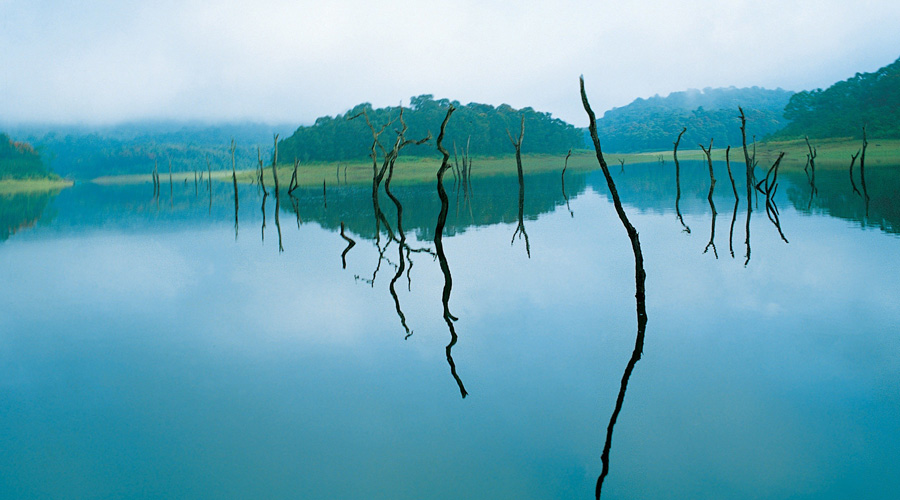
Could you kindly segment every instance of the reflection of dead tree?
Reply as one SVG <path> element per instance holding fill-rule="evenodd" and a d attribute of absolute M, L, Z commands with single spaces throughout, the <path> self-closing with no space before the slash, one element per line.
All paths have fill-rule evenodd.
<path fill-rule="evenodd" d="M 513 139 L 508 129 L 507 130 L 508 137 L 515 149 L 519 187 L 518 224 L 511 241 L 511 245 L 513 244 L 517 235 L 525 238 L 527 255 L 530 259 L 530 245 L 527 233 L 524 226 L 524 177 L 521 156 L 521 147 L 524 136 L 525 128 L 525 118 L 522 114 L 521 121 L 520 133 L 517 139 Z"/>
<path fill-rule="evenodd" d="M 440 266 L 444 279 L 444 286 L 442 292 L 443 316 L 451 335 L 451 342 L 445 347 L 446 357 L 453 377 L 459 388 L 462 398 L 467 397 L 467 392 L 460 378 L 457 373 L 455 364 L 452 357 L 452 347 L 456 344 L 458 337 L 453 323 L 458 319 L 449 312 L 449 300 L 452 288 L 452 279 L 442 242 L 443 232 L 449 207 L 449 200 L 443 185 L 443 179 L 446 171 L 449 167 L 449 153 L 442 144 L 447 123 L 455 109 L 451 104 L 441 125 L 437 141 L 437 149 L 442 155 L 442 162 L 437 174 L 437 189 L 441 204 L 435 231 L 434 243 Z"/>
<path fill-rule="evenodd" d="M 603 451 L 601 455 L 602 469 L 597 481 L 595 493 L 599 500 L 603 481 L 609 471 L 609 458 L 613 429 L 623 404 L 628 381 L 637 362 L 641 358 L 647 321 L 645 291 L 645 271 L 643 265 L 643 260 L 638 233 L 627 217 L 618 195 L 617 190 L 602 153 L 600 142 L 597 133 L 595 115 L 588 102 L 583 77 L 579 80 L 583 106 L 589 117 L 589 129 L 596 153 L 597 158 L 605 177 L 614 203 L 615 209 L 630 239 L 635 261 L 635 290 L 637 321 L 637 332 L 634 350 L 623 374 L 620 388 L 615 407 L 607 427 L 607 433 Z"/>
<path fill-rule="evenodd" d="M 781 237 L 785 243 L 789 243 L 781 229 L 778 209 L 774 198 L 778 188 L 777 179 L 779 165 L 786 153 L 782 152 L 767 172 L 766 177 L 757 184 L 756 190 L 766 195 L 766 211 L 769 219 L 777 229 Z"/>
<path fill-rule="evenodd" d="M 159 193 L 159 187 L 158 164 L 158 160 L 156 160 L 154 166 L 152 173 L 153 193 L 154 198 L 158 201 Z"/>
<path fill-rule="evenodd" d="M 856 154 L 851 156 L 851 161 L 849 171 L 850 182 L 853 190 L 857 195 L 862 196 L 860 192 L 857 187 L 853 177 L 853 167 L 855 163 L 861 152 L 859 149 Z"/>
<path fill-rule="evenodd" d="M 676 188 L 676 196 L 675 205 L 676 215 L 683 228 L 683 232 L 690 234 L 691 231 L 689 227 L 684 223 L 682 215 L 680 211 L 679 205 L 681 193 L 680 184 L 680 165 L 677 156 L 677 150 L 683 135 L 687 131 L 685 126 L 678 136 L 677 139 L 674 143 L 673 154 L 675 166 Z"/>
<path fill-rule="evenodd" d="M 624 171 L 625 159 L 621 158 L 619 159 L 621 170 L 620 168 L 620 173 L 624 173 Z"/>
<path fill-rule="evenodd" d="M 562 193 L 566 202 L 567 209 L 569 212 L 571 217 L 574 217 L 574 214 L 569 205 L 569 199 L 566 193 L 565 184 L 565 172 L 567 167 L 567 163 L 572 153 L 572 149 L 569 149 L 567 154 L 565 158 L 564 167 L 562 171 L 561 178 Z"/>
<path fill-rule="evenodd" d="M 172 163 L 170 158 L 168 161 L 169 176 L 170 190 L 170 206 L 174 208 L 174 199 L 173 184 L 172 167 Z"/>
<path fill-rule="evenodd" d="M 342 268 L 346 270 L 346 254 L 355 246 L 356 242 L 345 234 L 345 228 L 344 223 L 345 222 L 341 221 L 340 226 L 340 235 L 346 242 L 347 240 L 348 245 L 342 253 L 341 255 L 342 261 Z"/>
<path fill-rule="evenodd" d="M 729 240 L 729 251 L 733 259 L 735 256 L 733 246 L 733 235 L 734 227 L 736 220 L 737 212 L 739 204 L 739 200 L 735 198 L 735 202 L 733 212 L 733 216 L 730 227 Z"/>

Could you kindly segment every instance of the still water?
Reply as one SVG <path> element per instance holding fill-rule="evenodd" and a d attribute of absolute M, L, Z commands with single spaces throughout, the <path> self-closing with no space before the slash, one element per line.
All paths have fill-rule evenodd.
<path fill-rule="evenodd" d="M 441 208 L 434 184 L 392 186 L 403 216 L 387 196 L 380 196 L 377 218 L 369 186 L 330 185 L 264 199 L 256 186 L 242 186 L 236 219 L 231 183 L 163 185 L 158 200 L 149 184 L 126 186 L 77 185 L 60 193 L 0 199 L 0 498 L 510 498 L 593 498 L 609 423 L 636 340 L 634 257 L 600 172 L 578 174 L 526 175 L 522 208 L 516 176 L 474 179 L 468 191 L 446 177 L 449 205 L 438 252 L 434 234 Z M 632 371 L 614 431 L 602 498 L 895 498 L 900 488 L 900 198 L 900 168 L 871 169 L 869 207 L 851 190 L 845 172 L 818 172 L 818 196 L 811 198 L 803 171 L 779 175 L 778 232 L 760 199 L 748 221 L 743 185 L 737 210 L 723 165 L 718 165 L 714 220 L 707 196 L 708 174 L 702 162 L 681 162 L 678 208 L 672 163 L 612 168 L 626 212 L 642 238 L 648 321 L 642 357 Z"/>

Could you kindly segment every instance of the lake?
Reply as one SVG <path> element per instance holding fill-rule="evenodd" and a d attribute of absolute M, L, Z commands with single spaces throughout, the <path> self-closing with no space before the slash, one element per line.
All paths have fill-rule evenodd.
<path fill-rule="evenodd" d="M 636 365 L 635 258 L 601 172 L 575 173 L 526 175 L 521 195 L 512 159 L 509 176 L 474 178 L 467 190 L 448 173 L 446 222 L 440 231 L 441 203 L 434 183 L 390 186 L 403 212 L 382 192 L 375 209 L 370 186 L 342 185 L 339 176 L 325 186 L 263 197 L 257 186 L 241 185 L 237 211 L 231 182 L 162 184 L 158 198 L 149 184 L 103 186 L 84 182 L 57 194 L 0 196 L 0 498 L 271 498 L 500 499 L 593 498 L 611 417 L 619 401 L 602 498 L 754 499 L 759 498 L 896 498 L 900 486 L 900 167 L 881 166 L 868 170 L 870 203 L 853 193 L 846 171 L 820 170 L 813 198 L 803 170 L 779 173 L 776 227 L 760 195 L 749 218 L 741 180 L 737 207 L 724 165 L 716 163 L 715 219 L 707 195 L 709 176 L 704 162 L 681 162 L 677 189 L 673 163 L 610 166 L 628 217 L 640 234 L 646 280 L 647 327 Z"/>

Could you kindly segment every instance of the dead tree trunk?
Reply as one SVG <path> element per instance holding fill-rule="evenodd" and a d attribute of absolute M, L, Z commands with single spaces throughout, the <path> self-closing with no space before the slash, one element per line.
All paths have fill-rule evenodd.
<path fill-rule="evenodd" d="M 870 198 L 867 192 L 867 189 L 865 177 L 865 158 L 868 141 L 867 143 L 867 139 L 866 128 L 867 127 L 863 126 L 863 143 L 862 150 L 860 158 L 860 174 L 861 184 L 863 191 L 863 196 L 866 203 L 866 216 L 868 216 L 868 206 Z"/>
<path fill-rule="evenodd" d="M 711 157 L 711 153 L 713 142 L 712 138 L 708 149 L 701 144 L 700 146 L 704 153 L 707 158 L 708 167 L 710 179 L 710 188 L 708 194 L 708 199 L 712 208 L 714 216 L 716 212 L 713 202 L 713 196 L 715 184 L 716 184 Z"/>
<path fill-rule="evenodd" d="M 735 183 L 731 168 L 730 167 L 730 150 L 731 146 L 729 145 L 726 149 L 726 166 L 729 177 L 735 198 L 736 201 L 740 199 L 737 192 Z"/>
<path fill-rule="evenodd" d="M 561 179 L 562 193 L 566 202 L 567 209 L 570 213 L 570 217 L 574 217 L 574 214 L 569 205 L 569 200 L 566 192 L 565 185 L 565 172 L 567 168 L 568 159 L 569 159 L 572 153 L 572 149 L 569 149 L 564 162 L 564 167 L 561 174 Z"/>
<path fill-rule="evenodd" d="M 851 156 L 851 161 L 849 171 L 850 182 L 853 190 L 857 195 L 862 196 L 860 192 L 857 187 L 853 177 L 853 167 L 855 163 L 861 152 L 859 149 L 856 154 Z"/>
<path fill-rule="evenodd" d="M 279 135 L 275 133 L 274 138 L 274 148 L 272 164 L 272 169 L 274 184 L 274 188 L 276 192 L 276 198 L 279 188 L 279 184 L 277 172 L 278 145 L 278 139 Z"/>
<path fill-rule="evenodd" d="M 812 148 L 809 141 L 808 136 L 805 136 L 805 140 L 809 150 L 808 157 L 808 163 L 811 171 L 807 173 L 811 187 L 811 191 L 813 195 L 817 193 L 816 181 L 815 174 L 815 159 L 817 155 L 817 148 Z"/>
<path fill-rule="evenodd" d="M 437 174 L 437 190 L 441 205 L 435 230 L 434 244 L 441 270 L 444 277 L 444 285 L 442 293 L 443 317 L 447 325 L 452 339 L 445 349 L 446 356 L 451 373 L 459 388 L 462 398 L 465 398 L 468 394 L 457 372 L 452 355 L 452 348 L 456 343 L 458 339 L 454 324 L 457 319 L 449 311 L 449 300 L 452 289 L 452 278 L 442 243 L 443 233 L 449 208 L 449 201 L 443 183 L 444 174 L 449 168 L 449 153 L 443 145 L 443 140 L 447 123 L 455 109 L 451 104 L 440 127 L 440 132 L 437 139 L 437 149 L 442 155 L 442 162 Z"/>
<path fill-rule="evenodd" d="M 675 166 L 676 188 L 676 196 L 675 205 L 676 215 L 683 228 L 683 232 L 690 234 L 691 231 L 689 227 L 684 223 L 682 215 L 680 211 L 679 204 L 681 195 L 680 184 L 680 165 L 677 156 L 677 150 L 683 135 L 687 131 L 685 126 L 678 136 L 677 139 L 674 143 L 673 151 L 673 155 Z"/>
<path fill-rule="evenodd" d="M 232 170 L 232 174 L 234 193 L 234 202 L 235 224 L 235 239 L 237 239 L 238 231 L 238 209 L 239 205 L 238 192 L 238 188 L 236 178 L 235 153 L 236 147 L 235 140 L 232 138 L 230 151 L 231 155 Z"/>
<path fill-rule="evenodd" d="M 597 481 L 595 492 L 596 498 L 600 498 L 603 481 L 609 470 L 609 456 L 611 445 L 613 429 L 623 404 L 628 382 L 635 365 L 641 358 L 647 321 L 645 290 L 645 280 L 646 276 L 643 264 L 643 258 L 637 231 L 628 219 L 620 200 L 616 187 L 602 153 L 601 145 L 597 133 L 595 115 L 588 102 L 583 77 L 579 79 L 582 102 L 589 119 L 589 130 L 598 161 L 604 174 L 617 213 L 630 239 L 635 261 L 635 290 L 637 321 L 637 332 L 634 350 L 623 374 L 617 401 L 608 425 L 606 439 L 601 457 L 602 469 Z"/>
<path fill-rule="evenodd" d="M 508 137 L 515 149 L 519 187 L 518 224 L 511 241 L 511 245 L 513 244 L 517 235 L 525 238 L 527 255 L 530 259 L 530 245 L 528 236 L 524 226 L 524 177 L 521 156 L 521 147 L 524 136 L 525 128 L 525 120 L 523 114 L 521 120 L 520 133 L 517 139 L 513 139 L 508 129 L 507 130 Z"/>
<path fill-rule="evenodd" d="M 748 152 L 746 140 L 746 120 L 745 115 L 741 107 L 739 107 L 741 123 L 741 129 L 743 152 L 745 160 L 746 170 L 746 189 L 747 193 L 748 210 L 752 211 L 752 206 L 751 199 L 753 192 L 753 187 L 755 183 L 754 168 L 754 164 Z"/>

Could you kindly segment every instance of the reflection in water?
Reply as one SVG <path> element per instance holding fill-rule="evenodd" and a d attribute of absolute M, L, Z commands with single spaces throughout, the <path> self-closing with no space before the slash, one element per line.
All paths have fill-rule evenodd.
<path fill-rule="evenodd" d="M 675 210 L 677 218 L 683 227 L 683 232 L 690 234 L 691 230 L 684 222 L 682 216 L 679 206 L 681 196 L 680 173 L 680 165 L 677 156 L 677 150 L 683 135 L 687 131 L 685 126 L 679 134 L 674 144 L 673 153 L 675 166 L 676 188 Z"/>
<path fill-rule="evenodd" d="M 408 326 L 396 292 L 395 285 L 398 280 L 403 274 L 406 267 L 406 260 L 409 256 L 409 252 L 402 224 L 402 216 L 403 208 L 401 203 L 397 197 L 391 192 L 390 187 L 393 175 L 394 167 L 394 163 L 392 160 L 384 187 L 386 193 L 396 207 L 397 219 L 397 234 L 399 234 L 398 245 L 398 262 L 396 272 L 389 285 L 389 290 L 394 302 L 396 311 L 406 334 L 404 339 L 408 339 L 413 333 Z M 410 270 L 412 265 L 410 260 Z M 407 275 L 408 280 L 411 278 Z"/>
<path fill-rule="evenodd" d="M 647 321 L 645 294 L 645 281 L 646 275 L 643 265 L 643 260 L 638 233 L 627 217 L 618 195 L 616 187 L 602 153 L 601 147 L 596 128 L 596 118 L 589 104 L 584 87 L 583 76 L 580 80 L 581 97 L 583 105 L 589 117 L 589 129 L 596 153 L 597 158 L 607 182 L 608 187 L 613 200 L 616 211 L 630 239 L 634 255 L 635 267 L 635 288 L 637 327 L 637 331 L 634 349 L 624 371 L 616 404 L 608 425 L 605 443 L 601 456 L 602 470 L 597 481 L 595 493 L 597 499 L 601 497 L 602 484 L 609 470 L 609 455 L 611 447 L 613 430 L 624 401 L 624 397 L 631 374 L 637 362 L 641 358 Z"/>
<path fill-rule="evenodd" d="M 28 193 L 6 195 L 0 195 L 0 242 L 6 241 L 11 236 L 22 230 L 35 226 L 40 219 L 49 216 L 44 212 L 47 205 L 59 194 L 59 190 Z M 48 217 L 52 219 L 52 214 Z"/>
<path fill-rule="evenodd" d="M 443 233 L 449 208 L 449 200 L 443 184 L 443 179 L 446 171 L 449 167 L 449 153 L 444 147 L 442 143 L 446 126 L 449 119 L 455 109 L 451 104 L 440 127 L 440 131 L 437 141 L 437 148 L 444 157 L 437 173 L 437 189 L 441 204 L 441 208 L 439 213 L 435 230 L 434 243 L 440 266 L 444 279 L 444 286 L 442 292 L 443 318 L 448 326 L 452 341 L 446 346 L 446 357 L 453 377 L 459 388 L 462 398 L 465 398 L 468 394 L 456 370 L 456 366 L 452 357 L 452 349 L 458 339 L 453 322 L 457 320 L 449 311 L 449 300 L 452 288 L 452 278 L 442 243 Z"/>
<path fill-rule="evenodd" d="M 357 244 L 354 240 L 346 235 L 345 232 L 344 222 L 342 220 L 340 226 L 340 235 L 344 240 L 348 242 L 348 246 L 344 250 L 341 255 L 342 261 L 342 268 L 346 270 L 346 254 Z"/>
<path fill-rule="evenodd" d="M 774 198 L 778 188 L 777 178 L 780 164 L 785 154 L 783 151 L 770 168 L 767 173 L 764 179 L 757 184 L 756 190 L 766 195 L 766 210 L 767 216 L 776 228 L 783 241 L 788 242 L 782 231 L 779 216 L 779 212 Z"/>
<path fill-rule="evenodd" d="M 266 218 L 266 209 L 265 211 L 266 202 L 268 195 L 268 191 L 267 193 L 264 188 L 261 206 L 262 217 L 261 230 L 261 238 L 263 242 L 265 238 Z M 277 207 L 276 210 L 277 212 Z"/>
<path fill-rule="evenodd" d="M 730 227 L 729 238 L 729 249 L 731 257 L 734 258 L 735 256 L 733 245 L 733 239 L 734 227 L 736 220 L 737 213 L 739 204 L 739 201 L 736 197 L 733 210 L 733 215 Z"/>

